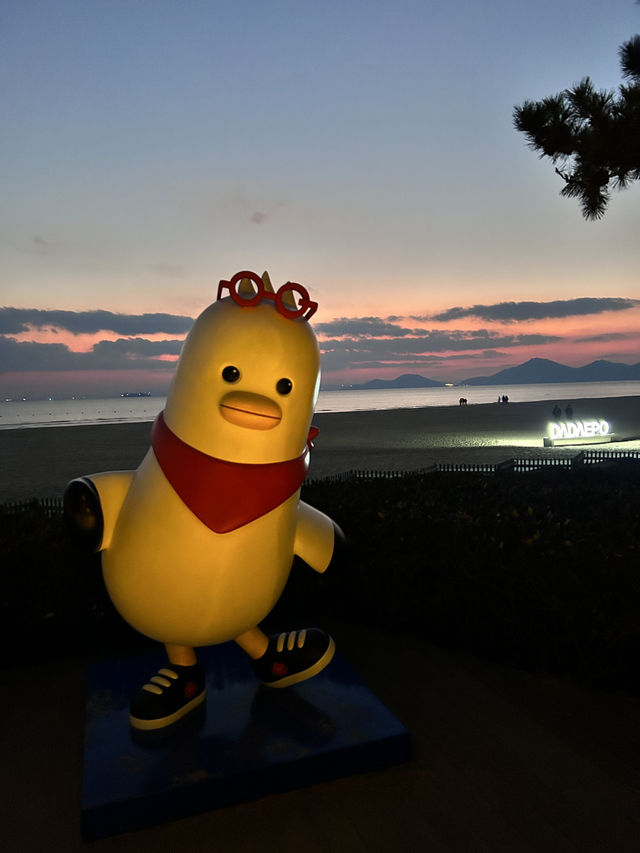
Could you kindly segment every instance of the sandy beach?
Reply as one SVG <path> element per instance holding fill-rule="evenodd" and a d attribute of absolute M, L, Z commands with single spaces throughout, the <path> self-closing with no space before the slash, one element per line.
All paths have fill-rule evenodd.
<path fill-rule="evenodd" d="M 476 405 L 345 413 L 321 413 L 313 418 L 320 430 L 311 459 L 310 478 L 318 479 L 352 470 L 415 470 L 441 463 L 497 463 L 515 457 L 575 456 L 581 447 L 543 448 L 543 442 L 554 401 Z M 0 503 L 61 496 L 67 482 L 75 477 L 100 471 L 137 468 L 149 447 L 151 423 L 11 429 L 0 430 Z M 640 396 L 573 400 L 574 419 L 604 418 L 609 422 L 616 441 L 598 447 L 608 450 L 640 450 Z"/>

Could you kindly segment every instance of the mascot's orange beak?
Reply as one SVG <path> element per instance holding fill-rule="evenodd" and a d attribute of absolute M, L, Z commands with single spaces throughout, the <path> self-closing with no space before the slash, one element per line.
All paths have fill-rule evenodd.
<path fill-rule="evenodd" d="M 279 424 L 282 418 L 282 412 L 278 404 L 272 400 L 264 396 L 248 392 L 238 392 L 230 393 L 224 396 L 219 405 L 220 413 L 228 422 L 241 427 L 260 430 L 270 430 Z"/>

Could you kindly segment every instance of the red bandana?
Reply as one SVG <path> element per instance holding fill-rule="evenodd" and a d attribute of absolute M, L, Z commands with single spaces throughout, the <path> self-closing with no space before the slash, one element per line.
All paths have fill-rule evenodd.
<path fill-rule="evenodd" d="M 308 470 L 311 441 L 319 431 L 311 426 L 307 447 L 299 457 L 282 462 L 261 464 L 236 463 L 209 456 L 185 443 L 168 428 L 161 411 L 152 428 L 152 448 L 164 475 L 185 504 L 207 527 L 218 533 L 225 533 L 238 528 L 269 512 L 289 498 L 300 488 Z"/>

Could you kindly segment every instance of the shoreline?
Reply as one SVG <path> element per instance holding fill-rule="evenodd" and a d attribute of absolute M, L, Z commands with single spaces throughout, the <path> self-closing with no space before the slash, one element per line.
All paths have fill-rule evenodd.
<path fill-rule="evenodd" d="M 475 386 L 462 385 L 431 388 L 404 388 L 321 390 L 316 406 L 316 413 L 372 412 L 390 410 L 457 407 L 460 399 L 468 399 L 473 406 L 499 402 L 506 390 L 509 402 L 548 402 L 551 408 L 556 401 L 562 407 L 576 400 L 596 400 L 620 397 L 640 397 L 640 380 L 605 382 L 581 382 Z M 101 397 L 36 400 L 22 399 L 0 400 L 0 430 L 44 427 L 109 425 L 151 421 L 164 404 L 167 396 Z M 496 400 L 496 391 L 500 389 Z"/>
<path fill-rule="evenodd" d="M 353 470 L 408 471 L 445 463 L 497 463 L 513 458 L 552 458 L 576 456 L 584 446 L 544 448 L 543 443 L 554 402 L 546 400 L 533 402 L 481 403 L 472 405 L 319 413 L 312 420 L 321 429 L 312 451 L 309 479 L 315 480 Z M 149 447 L 152 422 L 145 421 L 108 424 L 18 428 L 0 430 L 0 504 L 37 498 L 60 497 L 69 479 L 102 471 L 136 469 Z M 640 397 L 579 398 L 572 401 L 575 419 L 604 418 L 611 423 L 615 438 L 611 443 L 595 446 L 602 450 L 640 450 Z"/>

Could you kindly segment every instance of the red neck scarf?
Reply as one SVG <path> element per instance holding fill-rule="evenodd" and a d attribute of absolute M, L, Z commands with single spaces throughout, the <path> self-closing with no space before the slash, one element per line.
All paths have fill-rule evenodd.
<path fill-rule="evenodd" d="M 259 464 L 236 463 L 209 456 L 185 443 L 168 428 L 161 411 L 152 428 L 152 448 L 163 473 L 183 502 L 207 527 L 218 533 L 225 533 L 238 528 L 269 512 L 289 498 L 300 488 L 308 470 L 311 441 L 318 432 L 317 428 L 311 427 L 306 448 L 299 457 L 282 462 Z"/>

